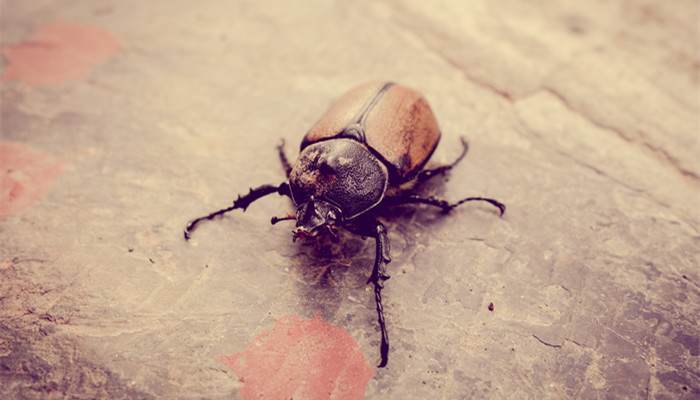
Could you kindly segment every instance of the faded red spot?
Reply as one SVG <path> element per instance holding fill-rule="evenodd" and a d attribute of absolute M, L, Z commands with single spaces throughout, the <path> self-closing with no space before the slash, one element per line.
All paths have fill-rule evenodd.
<path fill-rule="evenodd" d="M 345 330 L 322 321 L 319 311 L 313 319 L 308 320 L 295 316 L 284 316 L 279 319 L 271 332 L 265 332 L 256 337 L 244 352 L 228 356 L 218 356 L 217 359 L 225 364 L 237 374 L 243 385 L 239 390 L 243 400 L 261 399 L 363 399 L 366 386 L 374 371 L 365 360 L 364 355 L 356 341 Z"/>
<path fill-rule="evenodd" d="M 7 143 L 0 143 L 0 219 L 17 214 L 29 208 L 49 192 L 56 178 L 62 173 L 64 167 L 63 162 L 47 163 L 48 153 L 38 154 L 24 153 L 25 144 Z"/>
<path fill-rule="evenodd" d="M 120 46 L 119 42 L 110 32 L 98 27 L 58 21 L 41 26 L 30 40 L 18 43 L 2 45 L 2 50 L 9 63 L 6 69 L 0 78 L 0 82 L 5 82 L 12 79 L 24 80 L 27 84 L 34 86 L 57 84 L 86 78 L 92 69 L 117 52 Z"/>

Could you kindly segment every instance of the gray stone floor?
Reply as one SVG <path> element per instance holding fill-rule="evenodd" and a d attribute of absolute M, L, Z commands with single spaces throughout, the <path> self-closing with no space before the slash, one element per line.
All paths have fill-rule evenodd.
<path fill-rule="evenodd" d="M 286 315 L 311 319 L 320 309 L 323 320 L 343 329 L 358 343 L 373 373 L 365 387 L 354 387 L 360 397 L 400 399 L 700 398 L 700 206 L 697 2 L 636 0 L 543 2 L 538 0 L 409 2 L 168 1 L 1 0 L 0 20 L 2 60 L 0 251 L 0 398 L 239 398 L 246 384 L 217 357 L 239 353 Z M 225 206 L 250 187 L 284 180 L 274 147 L 284 138 L 290 158 L 307 130 L 336 98 L 355 85 L 376 79 L 399 81 L 426 94 L 444 133 L 433 161 L 446 163 L 458 155 L 460 135 L 470 139 L 470 154 L 450 176 L 425 190 L 451 200 L 477 194 L 497 198 L 509 206 L 502 219 L 488 205 L 468 204 L 445 216 L 423 207 L 401 207 L 384 216 L 392 245 L 391 276 L 383 293 L 392 346 L 388 368 L 378 370 L 378 334 L 372 292 L 365 284 L 373 260 L 374 242 L 347 234 L 339 244 L 304 245 L 291 242 L 290 225 L 271 226 L 268 219 L 294 210 L 291 202 L 275 195 L 200 227 L 189 243 L 181 237 L 187 220 Z M 68 52 L 41 29 L 50 25 L 92 27 L 76 54 Z M 68 63 L 54 65 L 48 54 L 67 54 Z M 39 56 L 31 64 L 21 65 L 20 54 Z"/>

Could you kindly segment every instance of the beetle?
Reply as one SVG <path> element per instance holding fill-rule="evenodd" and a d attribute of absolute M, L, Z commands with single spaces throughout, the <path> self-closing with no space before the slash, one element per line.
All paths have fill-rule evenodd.
<path fill-rule="evenodd" d="M 237 198 L 231 206 L 190 221 L 184 231 L 185 239 L 189 239 L 197 224 L 236 209 L 246 210 L 252 202 L 273 193 L 290 197 L 296 206 L 296 215 L 288 215 L 282 218 L 272 217 L 272 225 L 284 220 L 296 220 L 293 242 L 300 238 L 310 240 L 321 234 L 330 234 L 332 239 L 338 241 L 337 230 L 343 228 L 355 234 L 374 238 L 376 245 L 374 266 L 367 283 L 373 284 L 381 338 L 379 367 L 387 366 L 389 342 L 383 309 L 381 292 L 389 276 L 386 271 L 390 258 L 390 246 L 386 228 L 377 218 L 377 213 L 385 207 L 406 204 L 424 204 L 436 207 L 447 213 L 458 205 L 471 201 L 484 201 L 498 208 L 501 216 L 505 211 L 505 204 L 493 199 L 482 197 L 468 197 L 453 203 L 430 196 L 426 197 L 414 193 L 412 189 L 415 184 L 447 172 L 463 159 L 468 150 L 468 143 L 462 138 L 462 153 L 453 163 L 430 169 L 424 168 L 437 146 L 441 135 L 436 119 L 426 99 L 415 90 L 390 82 L 373 82 L 358 87 L 341 96 L 306 134 L 301 143 L 299 156 L 293 164 L 289 163 L 283 148 L 284 142 L 277 147 L 288 180 L 278 185 L 262 185 Z"/>

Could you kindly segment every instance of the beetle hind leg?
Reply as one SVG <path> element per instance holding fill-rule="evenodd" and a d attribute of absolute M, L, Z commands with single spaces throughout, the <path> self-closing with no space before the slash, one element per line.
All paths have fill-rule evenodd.
<path fill-rule="evenodd" d="M 447 213 L 456 207 L 464 203 L 471 201 L 484 201 L 498 208 L 500 212 L 500 215 L 503 215 L 506 209 L 506 205 L 492 198 L 476 197 L 469 197 L 461 200 L 455 203 L 450 203 L 444 200 L 432 196 L 424 197 L 414 194 L 407 194 L 399 196 L 385 199 L 384 201 L 387 206 L 391 206 L 405 204 L 425 204 L 441 208 L 443 213 Z"/>
<path fill-rule="evenodd" d="M 470 146 L 464 137 L 460 137 L 461 142 L 463 147 L 462 152 L 456 160 L 450 164 L 442 166 L 432 169 L 423 170 L 418 174 L 417 179 L 420 182 L 429 180 L 435 176 L 443 174 L 450 170 L 458 164 L 466 155 Z"/>
<path fill-rule="evenodd" d="M 483 201 L 491 204 L 499 209 L 501 217 L 503 215 L 506 209 L 506 205 L 494 199 L 481 197 L 470 197 L 461 200 L 451 205 L 450 210 L 466 202 L 471 201 Z"/>

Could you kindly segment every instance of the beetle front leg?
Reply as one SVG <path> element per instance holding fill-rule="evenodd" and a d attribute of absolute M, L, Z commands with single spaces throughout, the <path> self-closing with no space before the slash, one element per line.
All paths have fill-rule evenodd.
<path fill-rule="evenodd" d="M 450 170 L 460 162 L 466 155 L 468 151 L 469 147 L 467 140 L 463 137 L 460 138 L 463 148 L 461 155 L 452 163 L 448 165 L 441 166 L 433 169 L 423 170 L 418 174 L 417 179 L 420 182 L 426 181 L 437 175 L 443 174 Z"/>
<path fill-rule="evenodd" d="M 386 272 L 386 266 L 391 261 L 390 256 L 390 245 L 386 229 L 383 224 L 377 221 L 375 241 L 376 239 L 376 252 L 374 269 L 369 281 L 374 283 L 374 287 L 376 307 L 382 336 L 380 349 L 381 361 L 378 367 L 386 367 L 388 360 L 389 343 L 385 320 L 381 295 L 381 291 L 384 286 L 384 282 L 391 277 Z"/>
<path fill-rule="evenodd" d="M 232 206 L 211 213 L 207 215 L 193 220 L 188 223 L 184 231 L 184 236 L 187 241 L 190 238 L 192 231 L 196 228 L 197 224 L 203 220 L 211 220 L 217 216 L 236 209 L 242 209 L 244 212 L 251 203 L 267 195 L 274 193 L 291 197 L 291 193 L 289 185 L 285 182 L 278 186 L 270 185 L 263 185 L 254 189 L 251 188 L 248 194 L 240 196 L 234 201 Z"/>
<path fill-rule="evenodd" d="M 390 256 L 390 244 L 385 226 L 380 221 L 375 221 L 364 229 L 353 232 L 366 236 L 370 236 L 374 237 L 376 244 L 376 253 L 373 271 L 367 283 L 373 283 L 378 320 L 381 331 L 381 343 L 380 350 L 381 360 L 378 368 L 386 367 L 388 361 L 389 343 L 382 302 L 381 291 L 384 287 L 384 282 L 391 277 L 386 272 L 387 264 L 391 261 Z"/>

